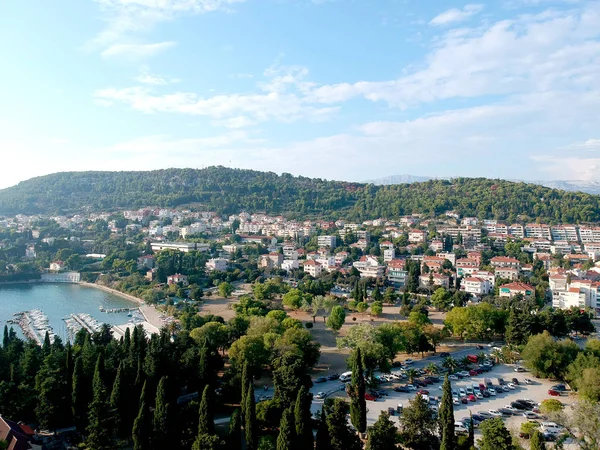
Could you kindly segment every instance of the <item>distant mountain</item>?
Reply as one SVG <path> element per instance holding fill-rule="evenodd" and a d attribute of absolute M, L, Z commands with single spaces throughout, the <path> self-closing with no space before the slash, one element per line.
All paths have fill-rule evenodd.
<path fill-rule="evenodd" d="M 511 179 L 506 181 L 528 183 L 571 192 L 582 192 L 596 195 L 600 195 L 600 181 L 566 180 L 525 180 Z M 379 185 L 387 185 L 404 184 L 418 182 L 423 182 L 435 179 L 452 179 L 452 177 L 442 178 L 438 178 L 422 176 L 415 176 L 406 174 L 395 175 L 369 180 L 364 181 L 364 183 Z"/>
<path fill-rule="evenodd" d="M 393 218 L 409 214 L 420 213 L 432 217 L 441 215 L 450 210 L 463 215 L 512 221 L 521 220 L 525 221 L 538 220 L 549 223 L 600 222 L 600 197 L 579 192 L 568 192 L 527 183 L 481 178 L 454 178 L 450 180 L 439 179 L 390 185 L 379 185 L 334 181 L 283 174 L 216 167 L 201 169 L 173 169 L 133 172 L 64 172 L 31 179 L 0 191 L 0 214 L 71 214 L 96 211 L 115 211 L 126 209 L 148 207 L 194 207 L 229 215 L 242 211 L 284 215 L 297 218 L 364 220 L 378 217 Z M 415 180 L 404 177 L 404 181 Z"/>

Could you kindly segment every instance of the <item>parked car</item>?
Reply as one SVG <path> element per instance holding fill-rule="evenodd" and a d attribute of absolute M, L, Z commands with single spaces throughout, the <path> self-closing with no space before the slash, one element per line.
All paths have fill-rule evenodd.
<path fill-rule="evenodd" d="M 367 393 L 364 396 L 365 400 L 374 401 L 376 401 L 377 397 L 371 394 Z"/>
<path fill-rule="evenodd" d="M 486 391 L 492 396 L 496 396 L 496 390 L 493 388 L 489 387 Z"/>
<path fill-rule="evenodd" d="M 461 397 L 465 397 L 467 395 L 466 391 L 462 388 L 460 388 L 459 391 L 459 396 Z"/>
<path fill-rule="evenodd" d="M 516 388 L 516 386 L 512 383 L 507 383 L 506 387 L 507 386 L 510 390 L 515 390 Z"/>
<path fill-rule="evenodd" d="M 466 386 L 466 394 L 469 395 L 473 394 L 474 392 L 472 387 L 468 386 L 467 388 Z"/>
<path fill-rule="evenodd" d="M 396 392 L 400 392 L 407 393 L 411 391 L 406 385 L 401 385 L 403 386 L 398 386 L 394 387 L 394 389 Z"/>
<path fill-rule="evenodd" d="M 429 391 L 425 389 L 419 389 L 417 392 L 417 394 L 424 395 L 429 395 Z"/>
<path fill-rule="evenodd" d="M 486 418 L 479 414 L 472 414 L 472 416 L 471 416 L 474 422 L 477 422 L 480 423 L 487 419 Z"/>
<path fill-rule="evenodd" d="M 327 376 L 327 380 L 331 381 L 333 380 L 337 380 L 339 378 L 339 374 L 335 373 L 333 374 L 331 374 Z"/>
<path fill-rule="evenodd" d="M 470 377 L 471 376 L 475 376 L 479 374 L 478 373 L 475 369 L 471 369 L 469 372 Z"/>
<path fill-rule="evenodd" d="M 533 385 L 534 383 L 534 381 L 528 378 L 524 378 L 526 379 L 524 380 L 527 385 Z"/>
<path fill-rule="evenodd" d="M 468 377 L 470 376 L 469 372 L 465 371 L 461 371 L 460 373 L 463 377 L 464 378 Z"/>
<path fill-rule="evenodd" d="M 513 377 L 512 379 L 512 383 L 515 385 L 519 385 L 519 381 L 518 379 Z"/>
<path fill-rule="evenodd" d="M 450 353 L 448 352 L 442 352 L 438 355 L 443 358 L 450 356 Z"/>
<path fill-rule="evenodd" d="M 558 384 L 553 386 L 550 388 L 560 392 L 564 392 L 568 390 L 564 384 Z"/>
<path fill-rule="evenodd" d="M 374 392 L 380 397 L 383 396 L 388 396 L 388 392 L 385 390 L 378 390 Z"/>
<path fill-rule="evenodd" d="M 453 400 L 452 398 L 453 405 L 459 405 L 460 403 L 459 397 L 453 397 Z"/>
<path fill-rule="evenodd" d="M 486 398 L 489 398 L 491 394 L 487 391 L 489 390 L 485 390 L 481 391 L 482 396 Z"/>
<path fill-rule="evenodd" d="M 526 371 L 523 367 L 517 366 L 519 367 L 515 367 L 514 371 L 517 372 L 526 372 Z"/>
<path fill-rule="evenodd" d="M 315 397 L 315 398 L 320 399 L 324 399 L 326 396 L 327 395 L 323 392 L 318 392 Z"/>
<path fill-rule="evenodd" d="M 409 358 L 405 360 L 404 363 L 404 364 L 409 365 L 413 364 L 414 361 L 410 358 Z"/>
<path fill-rule="evenodd" d="M 458 376 L 457 376 L 453 374 L 448 376 L 449 380 L 456 381 L 459 379 Z"/>
<path fill-rule="evenodd" d="M 465 396 L 463 397 L 461 397 L 461 403 L 464 404 L 468 404 L 469 401 L 467 397 Z"/>
<path fill-rule="evenodd" d="M 511 402 L 510 405 L 515 408 L 519 410 L 524 411 L 530 409 L 530 406 L 523 403 L 517 400 L 518 401 Z"/>
<path fill-rule="evenodd" d="M 539 417 L 539 415 L 531 411 L 527 411 L 523 413 L 523 416 L 528 419 L 538 419 Z"/>
<path fill-rule="evenodd" d="M 403 411 L 403 406 L 402 404 L 398 404 L 396 408 L 396 410 L 399 414 L 400 413 Z"/>
<path fill-rule="evenodd" d="M 511 405 L 505 405 L 503 408 L 511 412 L 511 414 L 519 414 L 519 410 Z"/>
<path fill-rule="evenodd" d="M 491 380 L 492 379 L 486 378 L 484 380 L 486 386 L 488 387 L 492 387 L 493 384 Z"/>
<path fill-rule="evenodd" d="M 512 411 L 505 408 L 499 408 L 498 411 L 502 414 L 500 415 L 507 416 L 513 416 Z"/>
<path fill-rule="evenodd" d="M 498 384 L 499 385 L 501 386 L 505 384 L 505 380 L 504 382 L 503 378 L 497 378 Z"/>
<path fill-rule="evenodd" d="M 467 396 L 469 397 L 467 397 L 470 402 L 475 402 L 477 401 L 477 397 L 475 395 L 471 394 L 469 395 Z"/>
<path fill-rule="evenodd" d="M 501 417 L 502 415 L 502 413 L 500 411 L 491 409 L 493 410 L 491 410 L 488 411 L 491 416 L 494 417 Z"/>
<path fill-rule="evenodd" d="M 454 428 L 456 434 L 468 434 L 468 429 L 461 423 L 455 423 Z"/>
<path fill-rule="evenodd" d="M 485 420 L 485 419 L 489 419 L 495 417 L 490 412 L 486 411 L 481 411 L 477 413 L 477 414 Z"/>
<path fill-rule="evenodd" d="M 561 395 L 560 391 L 553 389 L 549 389 L 548 391 L 548 395 L 553 396 L 561 396 Z"/>
<path fill-rule="evenodd" d="M 314 383 L 322 383 L 327 381 L 327 378 L 325 377 L 319 377 L 314 380 Z"/>
<path fill-rule="evenodd" d="M 479 391 L 478 391 L 473 395 L 475 395 L 477 399 L 482 399 L 484 398 L 483 394 Z"/>
<path fill-rule="evenodd" d="M 388 406 L 387 411 L 390 416 L 394 416 L 396 411 L 393 407 L 389 407 Z"/>
<path fill-rule="evenodd" d="M 510 390 L 509 386 L 505 384 L 506 385 L 501 386 L 503 391 L 506 392 L 508 392 Z"/>

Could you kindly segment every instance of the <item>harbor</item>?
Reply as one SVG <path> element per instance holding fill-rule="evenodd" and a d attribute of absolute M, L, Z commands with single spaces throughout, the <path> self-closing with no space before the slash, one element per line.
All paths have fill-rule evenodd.
<path fill-rule="evenodd" d="M 34 340 L 38 345 L 42 345 L 45 339 L 46 333 L 49 335 L 50 343 L 54 342 L 55 338 L 54 330 L 49 324 L 48 316 L 38 309 L 33 309 L 33 310 L 18 312 L 13 315 L 14 319 L 7 322 L 19 325 L 26 338 Z"/>

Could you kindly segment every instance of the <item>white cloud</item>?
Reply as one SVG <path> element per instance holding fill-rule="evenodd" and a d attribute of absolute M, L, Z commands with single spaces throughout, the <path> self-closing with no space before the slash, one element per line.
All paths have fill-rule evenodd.
<path fill-rule="evenodd" d="M 456 8 L 450 9 L 436 16 L 430 21 L 430 25 L 439 26 L 463 21 L 477 14 L 483 10 L 484 5 L 478 4 L 467 4 L 462 10 Z"/>
<path fill-rule="evenodd" d="M 142 67 L 138 76 L 133 79 L 143 84 L 158 86 L 161 85 L 165 85 L 179 82 L 179 79 L 172 78 L 168 78 L 158 75 L 152 73 L 148 67 Z"/>
<path fill-rule="evenodd" d="M 116 44 L 112 45 L 103 51 L 101 52 L 101 56 L 105 58 L 117 57 L 132 58 L 144 58 L 154 56 L 174 46 L 176 43 L 172 41 L 149 44 Z"/>
<path fill-rule="evenodd" d="M 579 150 L 586 150 L 591 151 L 600 150 L 600 139 L 587 139 L 586 141 L 573 144 L 568 147 L 567 148 Z"/>

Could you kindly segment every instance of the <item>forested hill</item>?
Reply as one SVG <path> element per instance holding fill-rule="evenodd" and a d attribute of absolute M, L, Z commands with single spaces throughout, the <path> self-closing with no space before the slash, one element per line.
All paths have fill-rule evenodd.
<path fill-rule="evenodd" d="M 171 169 L 142 172 L 65 172 L 31 179 L 0 191 L 0 215 L 44 213 L 59 214 L 152 206 L 159 207 L 173 207 L 193 204 L 222 213 L 245 211 L 295 216 L 342 217 L 354 220 L 381 217 L 391 218 L 413 213 L 437 215 L 452 209 L 464 215 L 507 220 L 539 220 L 550 223 L 600 221 L 600 197 L 583 193 L 562 191 L 529 184 L 479 178 L 459 178 L 451 180 L 432 180 L 418 183 L 382 186 L 332 181 L 265 172 L 214 167 L 203 169 Z"/>

